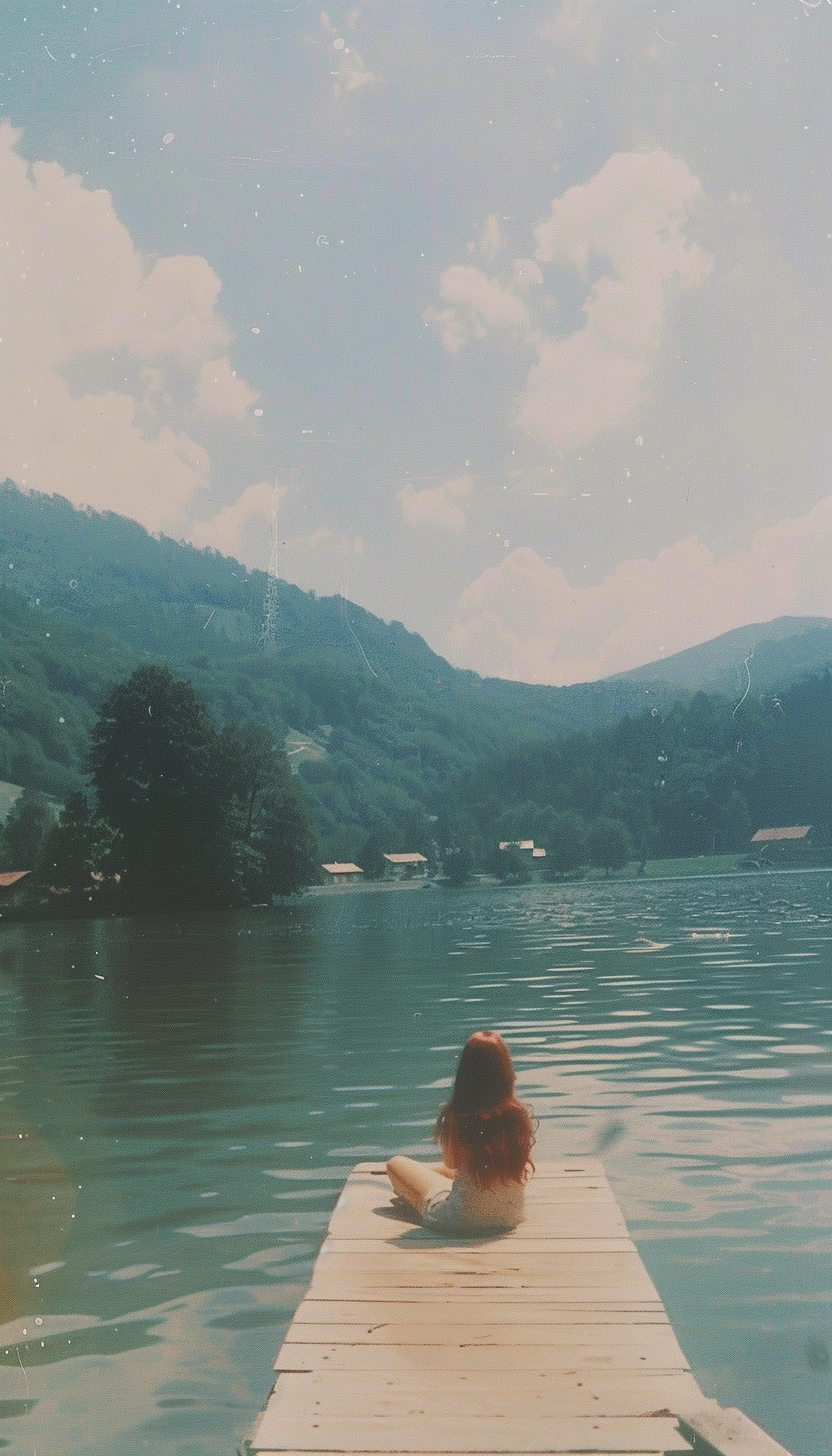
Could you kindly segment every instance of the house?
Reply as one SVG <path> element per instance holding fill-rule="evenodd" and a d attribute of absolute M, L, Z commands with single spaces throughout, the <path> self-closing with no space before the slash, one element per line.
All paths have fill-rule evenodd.
<path fill-rule="evenodd" d="M 340 862 L 321 865 L 323 869 L 329 877 L 329 882 L 333 884 L 347 884 L 361 882 L 364 872 L 362 868 L 350 862 L 340 863 Z"/>
<path fill-rule="evenodd" d="M 428 861 L 425 856 L 417 852 L 384 854 L 384 880 L 395 880 L 426 877 L 428 869 Z"/>
<path fill-rule="evenodd" d="M 811 844 L 812 826 L 789 826 L 785 827 L 762 828 L 756 831 L 750 842 L 761 859 L 784 862 L 802 858 Z"/>
<path fill-rule="evenodd" d="M 24 870 L 22 871 L 10 871 L 0 873 L 0 901 L 10 906 L 17 904 L 25 887 L 23 883 L 31 871 Z"/>
<path fill-rule="evenodd" d="M 540 861 L 546 858 L 546 848 L 534 845 L 534 840 L 529 839 L 528 840 L 508 841 L 501 841 L 499 844 L 500 851 L 506 851 L 510 849 L 516 849 L 527 855 L 534 861 Z M 538 869 L 543 867 L 538 864 Z"/>

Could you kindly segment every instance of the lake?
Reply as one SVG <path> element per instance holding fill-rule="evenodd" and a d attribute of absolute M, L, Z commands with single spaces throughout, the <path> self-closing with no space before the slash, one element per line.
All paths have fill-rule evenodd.
<path fill-rule="evenodd" d="M 405 1151 L 430 1158 L 429 1134 L 464 1039 L 477 1026 L 502 1030 L 514 1054 L 520 1092 L 539 1117 L 538 1157 L 598 1152 L 701 1386 L 725 1404 L 738 1404 L 799 1456 L 832 1451 L 832 1386 L 830 1312 L 830 1000 L 832 993 L 832 875 L 825 871 L 451 892 L 437 889 L 320 895 L 287 907 L 228 914 L 6 926 L 0 929 L 0 1327 L 0 1443 L 12 1455 L 235 1456 L 269 1390 L 273 1358 L 305 1285 L 339 1187 L 354 1162 Z"/>

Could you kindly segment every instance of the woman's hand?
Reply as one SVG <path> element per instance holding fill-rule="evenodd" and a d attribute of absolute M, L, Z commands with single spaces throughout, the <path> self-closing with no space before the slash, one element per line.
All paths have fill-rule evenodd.
<path fill-rule="evenodd" d="M 438 1173 L 452 1180 L 456 1177 L 456 1170 L 447 1166 L 444 1162 L 438 1163 L 440 1164 L 431 1165 L 433 1171 Z"/>

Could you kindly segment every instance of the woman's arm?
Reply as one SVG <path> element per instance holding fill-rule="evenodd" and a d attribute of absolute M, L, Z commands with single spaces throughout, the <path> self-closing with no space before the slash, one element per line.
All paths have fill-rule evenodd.
<path fill-rule="evenodd" d="M 456 1170 L 447 1166 L 444 1162 L 442 1162 L 431 1166 L 432 1171 L 436 1172 L 452 1180 L 456 1177 Z"/>

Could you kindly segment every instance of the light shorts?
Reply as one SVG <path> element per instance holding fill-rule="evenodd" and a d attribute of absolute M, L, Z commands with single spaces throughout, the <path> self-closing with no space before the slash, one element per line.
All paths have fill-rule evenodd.
<path fill-rule="evenodd" d="M 509 1195 L 510 1206 L 502 1210 L 498 1207 L 465 1210 L 463 1205 L 458 1181 L 428 1195 L 423 1205 L 421 1215 L 423 1225 L 436 1231 L 469 1235 L 502 1232 L 514 1227 L 523 1219 L 522 1190 L 519 1198 Z M 486 1203 L 495 1201 L 486 1193 L 477 1200 Z"/>

